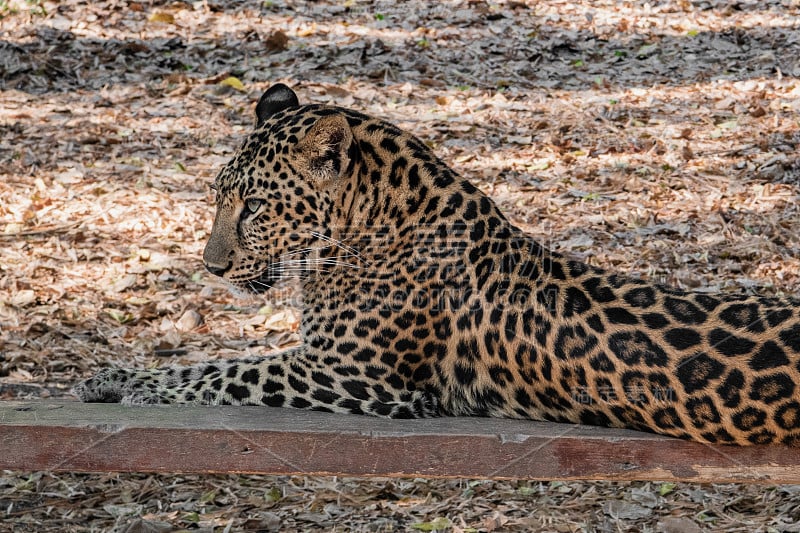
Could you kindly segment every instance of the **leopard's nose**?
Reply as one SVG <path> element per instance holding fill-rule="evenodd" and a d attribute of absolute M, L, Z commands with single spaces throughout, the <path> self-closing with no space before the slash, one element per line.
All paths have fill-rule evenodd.
<path fill-rule="evenodd" d="M 205 262 L 204 263 L 205 268 L 211 273 L 217 276 L 221 277 L 232 267 L 232 262 L 228 262 L 227 264 L 223 266 L 216 264 Z"/>

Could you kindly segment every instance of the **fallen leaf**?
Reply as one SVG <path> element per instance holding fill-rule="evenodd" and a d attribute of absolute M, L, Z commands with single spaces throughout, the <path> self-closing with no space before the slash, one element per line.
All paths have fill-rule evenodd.
<path fill-rule="evenodd" d="M 106 308 L 104 310 L 106 314 L 120 324 L 124 324 L 133 320 L 133 316 L 129 313 L 116 309 L 112 308 Z"/>
<path fill-rule="evenodd" d="M 237 77 L 230 76 L 220 81 L 218 85 L 230 87 L 239 91 L 245 91 L 245 87 L 241 81 Z"/>
<path fill-rule="evenodd" d="M 10 303 L 16 307 L 23 307 L 29 305 L 35 301 L 36 297 L 34 290 L 30 289 L 16 291 L 12 296 Z"/>
<path fill-rule="evenodd" d="M 175 22 L 174 16 L 172 14 L 164 12 L 157 12 L 159 11 L 153 13 L 148 17 L 148 21 L 151 22 L 169 24 L 174 24 Z"/>
<path fill-rule="evenodd" d="M 640 505 L 620 500 L 612 500 L 603 504 L 602 508 L 604 513 L 618 520 L 638 520 L 651 516 L 653 510 Z"/>
<path fill-rule="evenodd" d="M 295 330 L 299 325 L 299 319 L 295 311 L 286 309 L 286 310 L 279 311 L 266 318 L 263 323 L 265 329 L 281 331 L 282 330 Z"/>
<path fill-rule="evenodd" d="M 175 324 L 177 330 L 181 332 L 187 332 L 196 328 L 202 324 L 203 320 L 202 316 L 196 310 L 190 309 L 184 312 L 183 314 Z"/>
<path fill-rule="evenodd" d="M 483 526 L 488 532 L 492 532 L 498 529 L 503 527 L 509 520 L 509 518 L 503 514 L 497 511 L 494 511 L 491 516 L 487 517 L 483 520 Z"/>
<path fill-rule="evenodd" d="M 442 517 L 438 517 L 432 521 L 426 522 L 420 522 L 412 524 L 411 528 L 419 531 L 430 532 L 442 530 L 449 528 L 451 524 L 450 520 L 446 518 Z"/>
<path fill-rule="evenodd" d="M 120 278 L 115 281 L 111 286 L 111 290 L 118 293 L 126 290 L 135 285 L 138 277 L 134 274 L 127 274 Z"/>
<path fill-rule="evenodd" d="M 280 516 L 274 513 L 269 512 L 261 513 L 260 518 L 252 518 L 247 520 L 243 523 L 241 525 L 242 530 L 249 531 L 261 531 L 265 532 L 280 531 L 282 523 Z"/>
<path fill-rule="evenodd" d="M 659 490 L 659 494 L 660 496 L 664 496 L 674 491 L 676 486 L 676 484 L 671 482 L 665 482 L 660 484 Z"/>
<path fill-rule="evenodd" d="M 173 526 L 167 522 L 146 520 L 142 519 L 137 519 L 127 524 L 129 525 L 122 530 L 122 533 L 168 533 L 174 530 Z"/>
<path fill-rule="evenodd" d="M 282 51 L 288 49 L 289 38 L 282 30 L 275 30 L 268 36 L 264 42 L 267 51 L 274 52 Z"/>
<path fill-rule="evenodd" d="M 691 519 L 683 517 L 664 517 L 658 524 L 658 530 L 664 533 L 702 533 L 703 529 Z"/>
<path fill-rule="evenodd" d="M 173 330 L 163 335 L 158 341 L 155 346 L 155 351 L 160 352 L 167 351 L 180 346 L 182 340 L 180 335 L 177 331 Z"/>
<path fill-rule="evenodd" d="M 645 44 L 640 47 L 636 53 L 636 57 L 639 59 L 644 59 L 653 55 L 658 52 L 658 44 Z"/>
<path fill-rule="evenodd" d="M 587 248 L 591 247 L 594 243 L 594 239 L 590 236 L 585 234 L 580 234 L 568 239 L 560 242 L 560 248 L 566 250 L 578 250 Z"/>
<path fill-rule="evenodd" d="M 532 140 L 532 136 L 528 135 L 512 135 L 507 137 L 507 141 L 510 143 L 522 145 L 527 145 L 531 144 Z"/>
<path fill-rule="evenodd" d="M 447 86 L 445 82 L 436 79 L 430 78 L 421 78 L 419 81 L 420 85 L 424 86 L 429 87 L 443 88 Z"/>

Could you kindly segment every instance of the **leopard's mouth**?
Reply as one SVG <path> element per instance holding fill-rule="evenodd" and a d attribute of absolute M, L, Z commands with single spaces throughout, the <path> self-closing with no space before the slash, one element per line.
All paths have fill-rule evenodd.
<path fill-rule="evenodd" d="M 284 281 L 293 277 L 298 276 L 302 277 L 303 273 L 299 268 L 292 269 L 287 267 L 284 261 L 279 260 L 267 263 L 257 276 L 251 278 L 237 283 L 242 289 L 254 294 L 262 294 L 268 291 Z"/>
<path fill-rule="evenodd" d="M 295 278 L 306 279 L 314 272 L 314 260 L 310 261 L 306 255 L 302 253 L 290 254 L 291 258 L 287 259 L 283 257 L 269 261 L 263 266 L 261 271 L 255 276 L 245 279 L 240 279 L 233 282 L 236 287 L 251 294 L 262 294 L 277 286 L 282 282 Z"/>

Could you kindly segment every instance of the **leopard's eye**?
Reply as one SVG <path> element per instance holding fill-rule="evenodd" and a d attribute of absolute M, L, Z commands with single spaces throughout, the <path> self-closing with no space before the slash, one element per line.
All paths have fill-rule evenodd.
<path fill-rule="evenodd" d="M 246 201 L 246 207 L 249 214 L 255 214 L 259 210 L 263 203 L 263 200 L 259 199 L 250 199 Z"/>

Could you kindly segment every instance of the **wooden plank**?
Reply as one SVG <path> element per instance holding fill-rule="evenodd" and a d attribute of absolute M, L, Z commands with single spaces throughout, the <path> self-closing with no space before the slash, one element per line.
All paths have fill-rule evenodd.
<path fill-rule="evenodd" d="M 738 447 L 706 445 L 636 432 L 595 427 L 513 420 L 458 418 L 415 420 L 390 420 L 357 416 L 325 414 L 299 410 L 252 407 L 201 407 L 179 406 L 127 407 L 114 404 L 84 404 L 67 401 L 0 401 L 0 469 L 13 470 L 295 474 L 373 476 L 557 479 L 657 480 L 725 482 L 800 483 L 800 450 L 780 446 Z"/>

